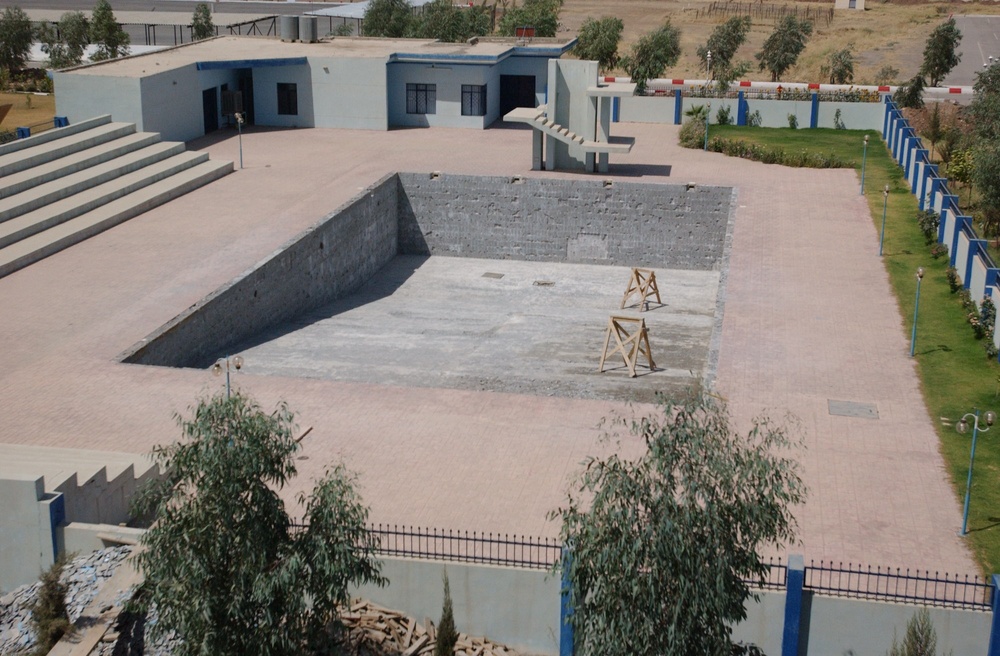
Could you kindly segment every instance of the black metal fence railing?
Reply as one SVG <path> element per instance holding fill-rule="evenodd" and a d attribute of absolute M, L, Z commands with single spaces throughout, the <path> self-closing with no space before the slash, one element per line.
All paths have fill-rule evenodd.
<path fill-rule="evenodd" d="M 875 568 L 821 562 L 817 565 L 811 562 L 805 569 L 804 588 L 818 594 L 883 601 L 913 602 L 925 605 L 976 610 L 986 610 L 991 609 L 993 590 L 989 582 L 977 576 L 965 576 L 887 568 Z"/>
<path fill-rule="evenodd" d="M 512 535 L 383 525 L 379 524 L 369 527 L 369 531 L 377 541 L 377 553 L 382 555 L 509 566 L 536 569 L 548 569 L 561 558 L 562 546 L 556 539 L 527 537 Z"/>
<path fill-rule="evenodd" d="M 19 138 L 24 138 L 28 136 L 41 133 L 54 128 L 54 122 L 51 120 L 24 126 L 18 126 L 17 129 L 19 134 Z M 25 130 L 25 134 L 21 137 L 20 133 Z"/>

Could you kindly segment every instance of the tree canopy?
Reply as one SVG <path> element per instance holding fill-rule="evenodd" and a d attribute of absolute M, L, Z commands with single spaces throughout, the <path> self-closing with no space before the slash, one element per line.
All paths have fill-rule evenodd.
<path fill-rule="evenodd" d="M 409 29 L 413 18 L 412 8 L 407 0 L 371 0 L 364 14 L 361 31 L 363 36 L 397 38 L 404 37 Z"/>
<path fill-rule="evenodd" d="M 577 43 L 572 53 L 582 60 L 593 60 L 598 61 L 601 71 L 607 71 L 617 66 L 619 60 L 618 47 L 624 27 L 623 21 L 619 18 L 613 17 L 606 17 L 596 20 L 588 16 L 583 24 L 579 33 Z"/>
<path fill-rule="evenodd" d="M 830 80 L 830 84 L 847 84 L 852 82 L 854 77 L 854 58 L 851 46 L 832 53 L 829 60 Z"/>
<path fill-rule="evenodd" d="M 193 14 L 191 27 L 193 40 L 201 40 L 215 36 L 215 30 L 209 6 L 205 3 L 201 1 L 195 8 Z"/>
<path fill-rule="evenodd" d="M 98 47 L 92 58 L 95 61 L 112 59 L 128 55 L 130 39 L 115 17 L 111 6 L 107 0 L 99 0 L 94 9 L 90 25 L 90 41 Z"/>
<path fill-rule="evenodd" d="M 0 16 L 0 67 L 10 72 L 23 69 L 31 49 L 34 35 L 30 19 L 26 13 L 18 6 L 8 6 Z"/>
<path fill-rule="evenodd" d="M 533 27 L 537 37 L 554 37 L 558 28 L 558 18 L 561 5 L 561 0 L 523 0 L 522 4 L 506 10 L 503 15 L 497 27 L 497 33 L 502 36 L 515 36 L 517 27 Z"/>
<path fill-rule="evenodd" d="M 622 62 L 623 66 L 631 78 L 632 82 L 636 83 L 638 93 L 644 93 L 647 81 L 663 74 L 668 67 L 675 65 L 680 56 L 680 30 L 672 25 L 668 18 L 661 27 L 654 31 L 641 36 L 633 46 L 630 53 Z"/>
<path fill-rule="evenodd" d="M 445 42 L 463 42 L 474 36 L 484 36 L 491 31 L 491 19 L 486 6 L 480 5 L 458 8 L 449 0 L 435 0 L 423 7 L 420 14 L 412 18 L 411 23 L 407 30 L 407 36 L 435 39 Z"/>
<path fill-rule="evenodd" d="M 747 16 L 735 16 L 717 26 L 709 37 L 705 45 L 698 47 L 696 51 L 703 66 L 707 66 L 707 55 L 711 51 L 713 72 L 718 68 L 729 67 L 735 54 L 745 41 L 751 27 L 751 18 Z"/>
<path fill-rule="evenodd" d="M 812 22 L 805 20 L 801 20 L 793 15 L 787 15 L 779 23 L 773 32 L 765 41 L 761 50 L 755 56 L 759 64 L 759 70 L 771 73 L 771 81 L 778 81 L 791 68 L 795 65 L 813 30 Z"/>
<path fill-rule="evenodd" d="M 957 28 L 955 19 L 951 18 L 933 30 L 925 46 L 920 74 L 925 77 L 930 87 L 937 87 L 948 74 L 961 60 L 961 53 L 957 52 L 957 48 L 961 41 L 962 37 L 961 31 Z"/>
<path fill-rule="evenodd" d="M 42 50 L 49 56 L 49 67 L 53 69 L 59 69 L 77 65 L 82 62 L 86 46 L 89 40 L 89 24 L 85 15 L 81 12 L 68 12 L 63 14 L 55 28 L 47 22 L 42 24 L 38 31 L 38 38 L 42 45 Z"/>
<path fill-rule="evenodd" d="M 154 449 L 154 459 L 167 472 L 166 478 L 141 490 L 134 509 L 140 515 L 154 514 L 156 520 L 140 541 L 144 547 L 135 558 L 145 580 L 138 596 L 139 611 L 155 606 L 159 620 L 148 627 L 154 637 L 173 631 L 182 639 L 175 653 L 183 655 L 301 654 L 314 651 L 327 643 L 328 627 L 337 620 L 336 605 L 349 603 L 348 585 L 383 583 L 366 526 L 368 512 L 356 491 L 353 477 L 340 466 L 326 472 L 309 497 L 301 496 L 306 528 L 295 528 L 278 493 L 295 474 L 294 455 L 299 447 L 293 436 L 294 416 L 283 404 L 270 414 L 238 391 L 229 398 L 221 394 L 199 402 L 190 418 L 178 417 L 184 440 Z"/>
<path fill-rule="evenodd" d="M 784 428 L 765 418 L 754 421 L 746 434 L 734 433 L 723 403 L 703 395 L 679 403 L 663 400 L 657 412 L 619 425 L 628 430 L 625 439 L 641 439 L 646 451 L 633 461 L 620 456 L 617 450 L 605 458 L 589 458 L 565 505 L 550 515 L 562 521 L 561 537 L 570 550 L 568 577 L 576 651 L 581 656 L 655 656 L 673 654 L 716 656 L 731 653 L 731 626 L 746 617 L 745 600 L 753 595 L 748 582 L 763 582 L 769 570 L 760 553 L 765 544 L 783 545 L 793 540 L 797 526 L 791 509 L 804 500 L 805 490 L 798 463 L 788 457 L 789 448 L 797 445 Z"/>

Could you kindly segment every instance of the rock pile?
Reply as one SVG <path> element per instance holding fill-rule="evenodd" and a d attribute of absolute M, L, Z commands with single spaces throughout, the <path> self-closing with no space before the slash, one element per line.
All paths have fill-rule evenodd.
<path fill-rule="evenodd" d="M 117 567 L 131 552 L 131 547 L 124 546 L 101 550 L 73 560 L 64 568 L 60 580 L 68 585 L 67 606 L 70 621 L 75 621 L 97 593 L 103 583 L 113 575 Z M 31 608 L 37 597 L 41 584 L 37 582 L 16 589 L 0 598 L 0 654 L 16 654 L 30 649 L 36 643 L 31 623 Z"/>

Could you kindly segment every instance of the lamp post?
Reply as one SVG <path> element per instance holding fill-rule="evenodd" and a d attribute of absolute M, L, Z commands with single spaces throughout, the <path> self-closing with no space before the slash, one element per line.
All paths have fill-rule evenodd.
<path fill-rule="evenodd" d="M 707 94 L 711 81 L 711 67 L 712 55 L 710 50 L 706 52 L 706 64 L 707 68 L 706 77 L 706 92 Z M 704 151 L 707 152 L 709 124 L 710 120 L 711 104 L 707 103 L 705 126 Z"/>
<path fill-rule="evenodd" d="M 711 104 L 708 102 L 706 111 L 705 128 L 704 149 L 707 153 L 708 139 L 709 122 L 711 110 Z"/>
<path fill-rule="evenodd" d="M 243 163 L 242 135 L 242 125 L 245 120 L 243 113 L 237 112 L 235 116 L 237 122 L 238 130 L 239 151 L 240 163 L 240 167 L 241 171 L 244 168 Z"/>
<path fill-rule="evenodd" d="M 227 356 L 218 360 L 212 367 L 212 372 L 214 376 L 220 376 L 224 370 L 226 378 L 226 395 L 227 401 L 231 396 L 231 385 L 230 374 L 231 368 L 239 371 L 242 367 L 244 363 L 242 356 L 237 355 L 235 356 Z"/>
<path fill-rule="evenodd" d="M 915 343 L 917 331 L 917 321 L 919 306 L 920 292 L 921 282 L 925 272 L 923 266 L 917 269 L 917 283 L 915 308 L 911 340 L 910 356 L 913 357 L 915 352 Z"/>
<path fill-rule="evenodd" d="M 869 141 L 869 135 L 865 135 L 864 140 L 863 155 L 863 159 L 861 177 L 861 182 L 860 195 L 864 195 L 864 186 L 865 176 L 866 162 L 867 148 Z"/>
<path fill-rule="evenodd" d="M 879 254 L 881 258 L 883 254 L 883 250 L 885 230 L 887 207 L 887 201 L 889 193 L 889 186 L 885 185 L 883 192 L 884 201 L 883 204 L 883 213 L 881 230 Z"/>
<path fill-rule="evenodd" d="M 984 416 L 986 427 L 981 428 L 979 423 L 980 417 L 980 412 L 978 409 L 973 413 L 967 413 L 960 419 L 956 426 L 957 431 L 961 434 L 967 433 L 969 425 L 969 418 L 973 417 L 973 429 L 970 458 L 970 463 L 967 481 L 967 485 L 964 502 L 962 529 L 959 535 L 963 537 L 967 534 L 967 523 L 969 510 L 974 462 L 977 438 L 979 432 L 988 432 L 989 428 L 993 425 L 996 419 L 996 414 L 992 411 L 987 411 Z"/>

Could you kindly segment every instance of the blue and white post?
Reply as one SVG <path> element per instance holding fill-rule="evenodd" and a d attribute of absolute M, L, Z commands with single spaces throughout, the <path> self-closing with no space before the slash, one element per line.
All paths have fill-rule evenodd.
<path fill-rule="evenodd" d="M 917 323 L 919 306 L 921 282 L 924 275 L 924 267 L 919 267 L 917 271 L 917 284 L 916 293 L 915 308 L 911 339 L 910 357 L 913 357 L 915 352 L 915 343 L 917 331 Z"/>

